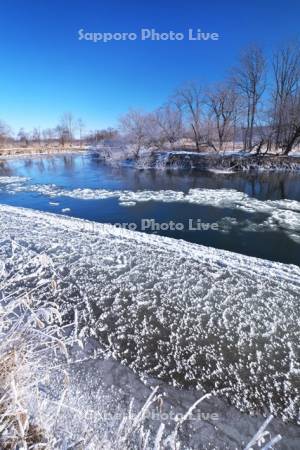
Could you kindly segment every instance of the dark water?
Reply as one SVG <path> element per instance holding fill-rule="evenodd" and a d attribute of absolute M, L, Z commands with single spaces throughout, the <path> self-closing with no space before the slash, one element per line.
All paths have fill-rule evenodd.
<path fill-rule="evenodd" d="M 160 223 L 172 221 L 184 223 L 184 230 L 180 231 L 173 230 L 159 231 L 158 234 L 254 256 L 287 263 L 300 264 L 300 245 L 290 238 L 285 230 L 256 232 L 244 230 L 247 220 L 259 224 L 269 216 L 263 213 L 248 213 L 234 209 L 180 203 L 144 202 L 132 207 L 120 206 L 117 199 L 93 200 L 74 199 L 66 197 L 51 198 L 37 193 L 24 192 L 12 194 L 0 192 L 0 202 L 16 206 L 20 206 L 58 213 L 64 208 L 70 208 L 68 215 L 106 223 L 136 223 L 139 230 L 142 219 L 150 218 Z M 190 188 L 235 189 L 262 200 L 294 199 L 300 202 L 300 173 L 256 173 L 216 174 L 205 172 L 185 171 L 137 170 L 129 167 L 115 168 L 103 165 L 100 161 L 86 154 L 68 155 L 26 157 L 0 161 L 0 176 L 23 176 L 30 177 L 33 184 L 52 184 L 69 189 L 80 188 L 102 188 L 112 190 L 175 190 L 187 192 Z M 229 227 L 226 232 L 222 230 L 193 231 L 188 229 L 188 219 L 200 220 L 205 223 L 218 223 L 225 217 L 232 217 L 236 219 L 236 224 Z M 51 206 L 48 201 L 59 202 L 59 206 Z"/>

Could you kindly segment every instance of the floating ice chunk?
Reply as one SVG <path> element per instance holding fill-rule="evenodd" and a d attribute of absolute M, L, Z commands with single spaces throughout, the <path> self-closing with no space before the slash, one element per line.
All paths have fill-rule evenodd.
<path fill-rule="evenodd" d="M 268 215 L 268 219 L 263 222 L 262 226 L 257 226 L 260 231 L 279 230 L 285 232 L 289 237 L 292 232 L 295 241 L 295 234 L 300 233 L 300 201 L 286 199 L 278 200 L 260 200 L 250 196 L 245 193 L 232 189 L 204 189 L 199 188 L 191 189 L 186 193 L 179 191 L 167 190 L 151 191 L 145 190 L 141 191 L 115 190 L 97 189 L 85 188 L 69 189 L 61 188 L 53 184 L 45 185 L 32 185 L 24 183 L 10 183 L 10 188 L 9 192 L 36 192 L 51 197 L 66 197 L 87 200 L 102 200 L 112 198 L 118 199 L 121 206 L 133 206 L 137 203 L 150 201 L 166 203 L 176 202 L 221 208 L 226 208 L 238 211 L 242 211 L 253 214 L 258 213 L 264 213 Z M 253 224 L 252 230 L 253 232 L 255 227 Z"/>
<path fill-rule="evenodd" d="M 136 202 L 130 201 L 123 201 L 119 203 L 120 206 L 131 207 L 131 206 L 135 206 L 136 204 Z"/>
<path fill-rule="evenodd" d="M 64 214 L 65 212 L 69 212 L 72 210 L 69 208 L 64 208 L 61 210 Z"/>
<path fill-rule="evenodd" d="M 220 174 L 232 174 L 237 173 L 232 170 L 228 169 L 208 169 L 208 171 L 213 173 Z"/>
<path fill-rule="evenodd" d="M 18 176 L 0 176 L 0 184 L 9 184 L 22 183 L 28 180 L 30 178 Z"/>

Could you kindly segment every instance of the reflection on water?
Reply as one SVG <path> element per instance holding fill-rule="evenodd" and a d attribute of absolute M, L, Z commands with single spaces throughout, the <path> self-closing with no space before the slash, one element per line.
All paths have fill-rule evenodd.
<path fill-rule="evenodd" d="M 13 194 L 0 192 L 0 202 L 20 206 L 30 207 L 46 211 L 61 213 L 63 209 L 70 208 L 69 215 L 107 223 L 136 223 L 139 230 L 142 218 L 151 218 L 158 222 L 176 221 L 187 224 L 189 219 L 199 219 L 203 222 L 222 224 L 221 230 L 195 231 L 188 230 L 187 226 L 181 231 L 175 230 L 158 231 L 163 235 L 246 254 L 289 263 L 300 264 L 300 248 L 297 233 L 291 238 L 286 229 L 269 230 L 259 225 L 268 219 L 267 213 L 250 213 L 234 209 L 182 203 L 164 203 L 156 202 L 138 203 L 135 207 L 127 208 L 119 205 L 117 200 L 113 198 L 102 200 L 85 200 L 63 197 L 53 199 L 35 192 L 22 192 Z M 190 188 L 224 189 L 233 189 L 244 192 L 253 197 L 264 200 L 290 199 L 300 201 L 300 173 L 272 172 L 221 174 L 207 172 L 187 171 L 137 170 L 129 167 L 106 167 L 99 159 L 83 154 L 45 155 L 4 160 L 0 161 L 0 176 L 23 176 L 31 178 L 31 184 L 54 184 L 67 189 L 84 188 L 101 188 L 111 190 L 168 190 L 188 192 Z"/>

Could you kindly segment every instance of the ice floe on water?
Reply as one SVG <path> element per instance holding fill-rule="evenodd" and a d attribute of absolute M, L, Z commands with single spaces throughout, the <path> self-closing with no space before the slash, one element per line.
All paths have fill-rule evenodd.
<path fill-rule="evenodd" d="M 208 169 L 208 171 L 216 174 L 222 174 L 226 175 L 229 174 L 233 174 L 236 173 L 232 170 L 228 169 Z"/>
<path fill-rule="evenodd" d="M 177 387 L 187 387 L 216 393 L 221 398 L 226 399 L 241 411 L 253 412 L 267 411 L 294 422 L 299 422 L 300 372 L 299 348 L 300 332 L 300 267 L 281 264 L 167 238 L 119 229 L 115 227 L 57 215 L 0 205 L 0 245 L 2 300 L 30 292 L 36 302 L 57 301 L 71 321 L 75 308 L 79 313 L 81 333 L 95 338 L 115 358 L 132 369 L 141 376 L 145 374 Z M 54 287 L 49 291 L 49 282 Z"/>
<path fill-rule="evenodd" d="M 26 182 L 28 179 L 27 177 L 13 176 L 0 176 L 0 184 L 13 184 Z"/>
<path fill-rule="evenodd" d="M 169 203 L 177 202 L 193 204 L 201 206 L 211 206 L 217 208 L 230 209 L 234 211 L 242 211 L 250 214 L 263 213 L 269 216 L 260 224 L 258 224 L 253 220 L 249 226 L 249 231 L 282 231 L 289 237 L 296 242 L 300 242 L 300 201 L 286 199 L 278 200 L 260 200 L 250 196 L 243 192 L 232 189 L 209 189 L 199 188 L 191 189 L 186 193 L 181 191 L 165 190 L 152 191 L 148 190 L 135 191 L 82 188 L 72 189 L 61 188 L 54 184 L 31 184 L 21 177 L 2 177 L 3 180 L 0 189 L 7 190 L 11 193 L 24 192 L 36 192 L 52 198 L 62 197 L 66 197 L 85 200 L 103 200 L 113 198 L 117 199 L 122 207 L 132 207 L 139 203 L 152 201 L 156 202 Z M 13 178 L 9 181 L 4 181 L 11 178 Z"/>

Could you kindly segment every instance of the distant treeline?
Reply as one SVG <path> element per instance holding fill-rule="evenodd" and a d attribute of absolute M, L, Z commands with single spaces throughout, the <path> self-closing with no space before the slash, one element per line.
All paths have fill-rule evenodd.
<path fill-rule="evenodd" d="M 268 60 L 260 47 L 256 45 L 249 46 L 242 51 L 236 65 L 229 70 L 226 79 L 208 86 L 195 82 L 189 82 L 178 88 L 161 107 L 151 113 L 132 109 L 120 118 L 118 130 L 111 128 L 86 132 L 86 127 L 81 119 L 76 119 L 72 113 L 64 113 L 56 128 L 36 129 L 29 133 L 22 129 L 14 137 L 5 122 L 0 122 L 0 145 L 17 144 L 21 146 L 44 145 L 98 144 L 102 142 L 115 141 L 131 144 L 137 157 L 142 148 L 154 149 L 171 148 L 182 148 L 188 146 L 196 151 L 211 150 L 221 152 L 227 149 L 241 148 L 245 151 L 254 151 L 259 154 L 271 152 L 287 155 L 300 143 L 300 46 L 298 41 L 279 47 Z"/>

